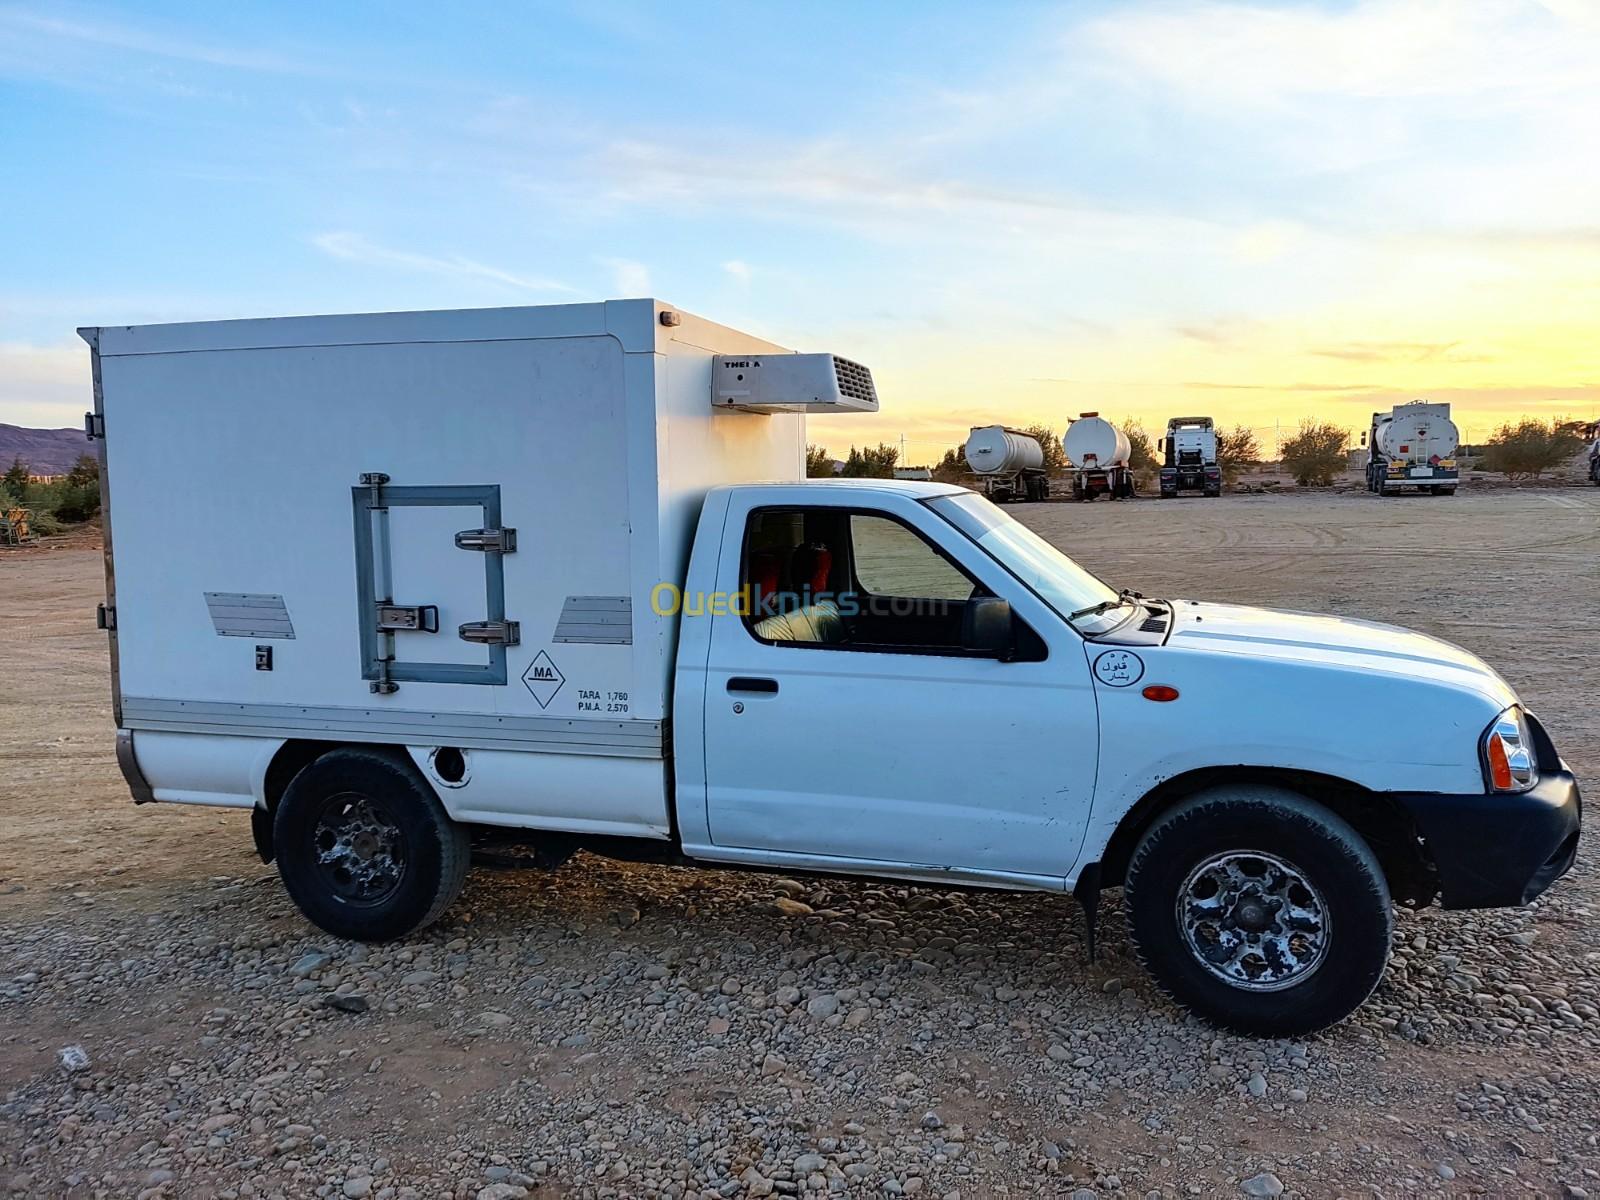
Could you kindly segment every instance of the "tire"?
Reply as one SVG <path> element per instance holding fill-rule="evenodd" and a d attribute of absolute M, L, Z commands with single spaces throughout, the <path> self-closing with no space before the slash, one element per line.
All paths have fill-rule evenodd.
<path fill-rule="evenodd" d="M 470 838 L 465 828 L 451 821 L 431 788 L 402 756 L 363 748 L 331 750 L 300 771 L 288 785 L 275 813 L 274 840 L 280 877 L 295 904 L 312 923 L 334 936 L 360 941 L 383 941 L 401 938 L 434 922 L 461 892 L 470 860 Z"/>
<path fill-rule="evenodd" d="M 1201 792 L 1160 817 L 1141 839 L 1128 866 L 1125 899 L 1139 956 L 1166 994 L 1199 1016 L 1220 1026 L 1251 1035 L 1294 1036 L 1326 1027 L 1349 1016 L 1374 991 L 1387 963 L 1394 914 L 1387 884 L 1375 855 L 1359 834 L 1337 815 L 1296 793 L 1268 786 L 1238 785 Z M 1291 899 L 1305 912 L 1298 934 L 1278 924 L 1274 910 Z M 1208 964 L 1191 945 L 1218 947 L 1233 943 L 1241 949 L 1226 960 Z M 1227 893 L 1215 884 L 1225 878 L 1239 903 L 1209 919 L 1209 904 Z M 1180 923 L 1179 903 L 1190 897 L 1193 934 Z M 1253 905 L 1252 885 L 1265 887 L 1267 906 Z M 1270 923 L 1254 943 L 1247 939 L 1263 919 Z M 1273 934 L 1289 949 L 1274 954 Z"/>

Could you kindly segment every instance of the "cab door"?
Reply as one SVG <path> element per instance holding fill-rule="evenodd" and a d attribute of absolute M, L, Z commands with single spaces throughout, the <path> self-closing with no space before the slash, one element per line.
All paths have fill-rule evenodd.
<path fill-rule="evenodd" d="M 752 496 L 733 494 L 718 579 L 726 593 L 751 595 L 753 612 L 728 611 L 712 615 L 704 697 L 706 800 L 710 841 L 736 858 L 738 850 L 987 873 L 1059 877 L 1069 872 L 1083 840 L 1095 782 L 1098 738 L 1096 704 L 1079 639 L 1039 599 L 942 518 L 913 498 L 885 493 L 880 507 L 862 509 L 801 488 L 808 503 L 757 507 Z M 974 594 L 1008 600 L 1022 632 L 1015 661 L 976 656 L 962 647 L 964 612 Z"/>

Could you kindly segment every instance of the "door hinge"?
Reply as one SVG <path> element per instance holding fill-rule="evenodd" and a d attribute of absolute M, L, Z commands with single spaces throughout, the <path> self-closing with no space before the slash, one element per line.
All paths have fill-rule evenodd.
<path fill-rule="evenodd" d="M 370 505 L 375 510 L 381 510 L 387 507 L 384 501 L 383 490 L 385 486 L 389 484 L 391 477 L 385 472 L 364 472 L 359 475 L 358 480 L 360 486 L 368 488 L 370 492 Z"/>
<path fill-rule="evenodd" d="M 97 606 L 96 625 L 98 630 L 113 631 L 117 630 L 117 611 L 115 607 L 101 603 Z"/>
<path fill-rule="evenodd" d="M 461 531 L 455 534 L 455 546 L 461 549 L 506 554 L 516 552 L 516 528 L 480 528 Z"/>
<path fill-rule="evenodd" d="M 471 643 L 491 645 L 512 646 L 520 644 L 520 623 L 512 620 L 492 620 L 466 623 L 459 626 L 458 634 L 461 639 Z"/>
<path fill-rule="evenodd" d="M 103 414 L 96 412 L 85 412 L 84 427 L 87 440 L 92 441 L 105 438 L 105 427 Z"/>

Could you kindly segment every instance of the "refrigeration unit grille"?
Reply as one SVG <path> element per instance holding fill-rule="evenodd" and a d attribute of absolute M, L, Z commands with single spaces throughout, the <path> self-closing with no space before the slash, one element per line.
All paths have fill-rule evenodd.
<path fill-rule="evenodd" d="M 876 404 L 877 399 L 870 371 L 862 365 L 833 355 L 833 361 L 838 388 L 842 396 L 869 403 Z"/>

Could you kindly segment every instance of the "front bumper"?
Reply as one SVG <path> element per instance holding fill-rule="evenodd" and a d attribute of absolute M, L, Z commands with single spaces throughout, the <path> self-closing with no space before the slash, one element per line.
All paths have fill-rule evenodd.
<path fill-rule="evenodd" d="M 1159 472 L 1159 482 L 1162 490 L 1169 493 L 1181 490 L 1200 490 L 1220 488 L 1221 484 L 1220 468 L 1194 467 L 1162 467 Z"/>
<path fill-rule="evenodd" d="M 1539 782 L 1528 792 L 1511 794 L 1464 795 L 1433 793 L 1391 793 L 1411 815 L 1438 872 L 1443 908 L 1515 907 L 1535 899 L 1567 872 L 1575 859 L 1581 821 L 1581 798 L 1576 778 L 1562 763 L 1559 770 L 1541 772 Z"/>

